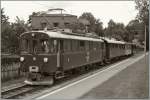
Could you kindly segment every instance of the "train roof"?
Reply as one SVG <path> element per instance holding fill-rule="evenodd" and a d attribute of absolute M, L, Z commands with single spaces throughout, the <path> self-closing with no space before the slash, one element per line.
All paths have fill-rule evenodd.
<path fill-rule="evenodd" d="M 125 44 L 127 42 L 119 41 L 118 41 L 114 39 L 110 39 L 106 37 L 99 37 L 109 43 L 120 44 Z"/>
<path fill-rule="evenodd" d="M 82 36 L 78 35 L 74 35 L 79 33 L 72 33 L 74 34 L 68 33 L 67 33 L 60 31 L 46 31 L 42 30 L 40 31 L 31 31 L 23 33 L 22 35 L 26 33 L 35 33 L 33 32 L 38 33 L 43 33 L 47 34 L 50 38 L 55 38 L 68 39 L 81 40 L 87 41 L 91 41 L 104 42 L 103 40 L 99 38 L 95 38 L 83 36 L 81 35 Z"/>

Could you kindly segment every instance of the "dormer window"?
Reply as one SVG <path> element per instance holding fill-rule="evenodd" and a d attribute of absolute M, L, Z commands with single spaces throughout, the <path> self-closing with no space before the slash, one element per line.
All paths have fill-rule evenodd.
<path fill-rule="evenodd" d="M 58 27 L 59 25 L 59 23 L 53 23 L 54 28 L 55 27 Z"/>
<path fill-rule="evenodd" d="M 71 23 L 64 23 L 65 27 L 69 27 L 69 24 Z"/>
<path fill-rule="evenodd" d="M 43 29 L 47 27 L 47 23 L 45 22 L 41 23 L 42 30 Z"/>

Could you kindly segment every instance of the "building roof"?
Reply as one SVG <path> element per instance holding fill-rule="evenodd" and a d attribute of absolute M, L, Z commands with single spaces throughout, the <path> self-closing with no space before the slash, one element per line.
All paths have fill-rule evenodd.
<path fill-rule="evenodd" d="M 55 8 L 57 9 L 50 9 L 47 11 L 42 11 L 37 13 L 39 14 L 35 15 L 32 16 L 67 16 L 71 17 L 69 16 L 74 17 L 78 17 L 76 15 L 68 14 L 65 10 L 60 8 Z"/>
<path fill-rule="evenodd" d="M 77 17 L 77 16 L 69 14 L 47 14 L 43 13 L 45 14 L 34 15 L 32 16 L 36 16 L 37 18 L 37 16 L 41 17 L 45 16 L 46 17 L 53 17 L 58 16 L 63 17 L 61 16 L 66 17 Z"/>

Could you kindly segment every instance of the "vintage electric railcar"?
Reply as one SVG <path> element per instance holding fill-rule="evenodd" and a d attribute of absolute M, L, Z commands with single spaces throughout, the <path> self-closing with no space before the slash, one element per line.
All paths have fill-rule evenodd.
<path fill-rule="evenodd" d="M 21 35 L 20 38 L 20 43 L 21 53 L 20 57 L 21 65 L 21 70 L 27 72 L 28 72 L 27 80 L 25 82 L 28 84 L 53 84 L 54 80 L 63 77 L 65 72 L 68 72 L 73 69 L 78 68 L 82 66 L 100 62 L 107 61 L 106 60 L 125 55 L 129 55 L 132 54 L 131 49 L 132 44 L 128 44 L 127 49 L 125 49 L 125 47 L 127 43 L 123 42 L 119 41 L 112 41 L 108 39 L 103 39 L 99 37 L 96 38 L 92 37 L 79 35 L 71 33 L 67 33 L 62 31 L 29 31 L 31 32 L 26 32 Z"/>

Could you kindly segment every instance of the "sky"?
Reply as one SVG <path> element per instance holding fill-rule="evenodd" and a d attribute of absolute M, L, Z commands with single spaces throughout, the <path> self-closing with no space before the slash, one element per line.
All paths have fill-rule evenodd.
<path fill-rule="evenodd" d="M 138 11 L 135 9 L 135 5 L 134 1 L 2 1 L 1 4 L 1 8 L 4 8 L 5 13 L 8 17 L 9 15 L 9 21 L 14 23 L 17 15 L 19 18 L 24 20 L 27 21 L 32 12 L 45 11 L 52 8 L 62 8 L 66 10 L 67 12 L 68 13 L 79 16 L 81 16 L 83 12 L 91 12 L 94 16 L 95 18 L 100 19 L 103 23 L 103 27 L 107 27 L 107 25 L 110 19 L 114 20 L 116 22 L 120 22 L 125 24 L 126 26 L 131 20 L 135 19 L 136 16 Z"/>

